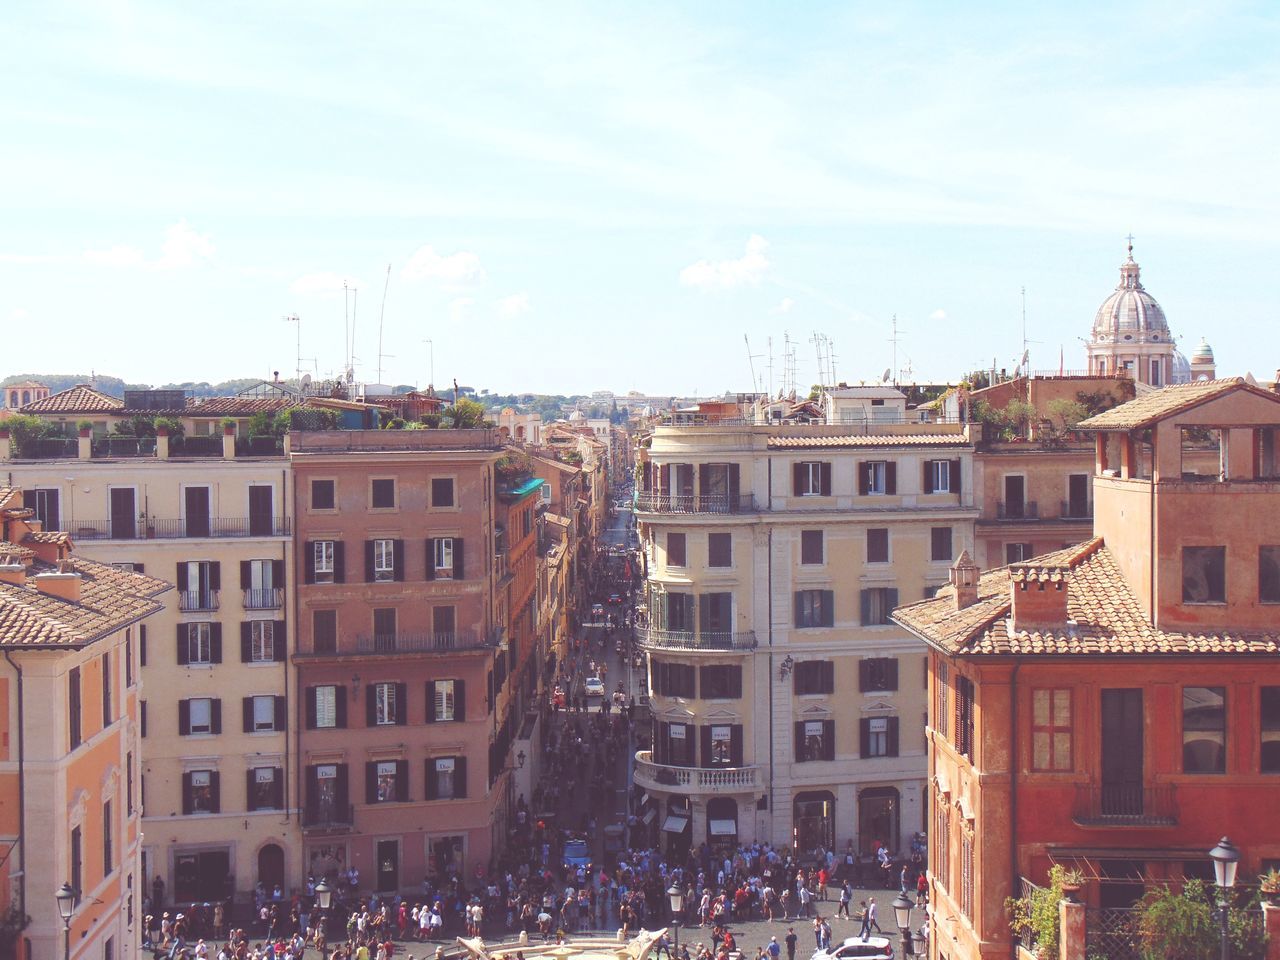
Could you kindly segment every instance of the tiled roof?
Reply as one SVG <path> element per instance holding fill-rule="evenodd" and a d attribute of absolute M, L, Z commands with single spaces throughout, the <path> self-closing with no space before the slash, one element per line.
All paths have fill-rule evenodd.
<path fill-rule="evenodd" d="M 900 607 L 893 613 L 894 620 L 945 652 L 962 656 L 1056 655 L 1067 656 L 1108 655 L 1274 655 L 1280 652 L 1280 625 L 1271 632 L 1220 631 L 1199 633 L 1161 630 L 1153 627 L 1101 537 L 1006 568 L 988 571 L 980 577 L 977 602 L 956 611 L 953 586 L 941 589 L 936 597 Z M 1069 622 L 1054 630 L 1011 632 L 1009 618 L 1011 603 L 1010 574 L 1027 575 L 1070 570 L 1067 601 Z"/>
<path fill-rule="evenodd" d="M 22 506 L 22 501 L 21 490 L 18 488 L 0 485 L 0 509 L 4 509 Z"/>
<path fill-rule="evenodd" d="M 39 591 L 30 579 L 23 585 L 0 582 L 0 647 L 66 646 L 77 647 L 91 642 L 163 608 L 154 598 L 172 587 L 168 583 L 140 574 L 119 571 L 108 565 L 73 557 L 69 562 L 71 571 L 81 575 L 80 600 L 72 601 Z M 28 577 L 58 570 L 56 566 L 35 561 L 28 569 Z"/>
<path fill-rule="evenodd" d="M 1247 390 L 1280 403 L 1280 396 L 1250 385 L 1241 377 L 1195 381 L 1154 390 L 1079 423 L 1076 429 L 1127 430 L 1141 428 L 1210 399 L 1238 390 Z"/>
<path fill-rule="evenodd" d="M 66 544 L 71 542 L 71 535 L 64 531 L 39 531 L 26 534 L 23 539 L 23 543 L 33 542 L 36 543 L 43 543 Z"/>
<path fill-rule="evenodd" d="M 215 397 L 202 399 L 188 405 L 184 415 L 194 417 L 243 416 L 249 416 L 261 412 L 277 412 L 299 404 L 298 400 L 282 397 L 250 397 L 233 396 L 229 397 Z"/>
<path fill-rule="evenodd" d="M 5 558 L 6 560 L 19 559 L 28 559 L 34 557 L 35 553 L 32 549 L 6 540 L 0 540 L 0 558 Z"/>
<path fill-rule="evenodd" d="M 957 434 L 891 435 L 876 435 L 822 436 L 791 436 L 770 438 L 767 442 L 768 449 L 779 449 L 887 447 L 938 447 L 961 448 L 971 446 L 964 436 Z"/>
<path fill-rule="evenodd" d="M 86 413 L 117 413 L 124 409 L 123 400 L 103 393 L 86 384 L 79 384 L 21 407 L 21 412 L 29 414 Z"/>

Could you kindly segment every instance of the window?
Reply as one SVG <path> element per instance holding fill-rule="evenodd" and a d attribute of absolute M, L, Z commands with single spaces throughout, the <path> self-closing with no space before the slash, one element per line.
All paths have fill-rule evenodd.
<path fill-rule="evenodd" d="M 798 496 L 831 496 L 831 462 L 801 462 L 793 465 L 793 495 Z"/>
<path fill-rule="evenodd" d="M 1183 772 L 1211 774 L 1226 773 L 1226 706 L 1225 687 L 1184 687 L 1182 700 L 1183 710 Z"/>
<path fill-rule="evenodd" d="M 59 502 L 59 489 L 34 489 L 23 491 L 23 506 L 35 510 L 36 519 L 40 521 L 42 531 L 56 531 L 61 529 Z"/>
<path fill-rule="evenodd" d="M 1044 772 L 1072 770 L 1072 694 L 1070 688 L 1032 689 L 1032 770 Z"/>
<path fill-rule="evenodd" d="M 190 665 L 210 665 L 221 662 L 220 650 L 215 651 L 213 639 L 216 627 L 221 625 L 208 622 L 180 624 L 178 628 L 179 640 L 178 663 Z"/>
<path fill-rule="evenodd" d="M 699 668 L 699 678 L 700 696 L 704 699 L 737 699 L 742 697 L 741 665 L 710 665 Z"/>
<path fill-rule="evenodd" d="M 829 694 L 834 691 L 834 663 L 828 660 L 808 660 L 796 662 L 793 671 L 793 690 L 796 695 Z"/>
<path fill-rule="evenodd" d="M 427 681 L 427 721 L 434 722 L 461 721 L 465 719 L 465 682 L 460 679 Z"/>
<path fill-rule="evenodd" d="M 960 909 L 966 918 L 972 920 L 974 907 L 974 875 L 973 838 L 971 831 L 962 828 L 961 871 L 961 884 Z"/>
<path fill-rule="evenodd" d="M 1259 554 L 1259 600 L 1263 603 L 1280 603 L 1280 546 L 1261 546 Z"/>
<path fill-rule="evenodd" d="M 372 509 L 390 509 L 396 507 L 396 500 L 395 479 L 371 479 L 370 484 L 370 505 Z"/>
<path fill-rule="evenodd" d="M 408 778 L 407 761 L 401 760 L 370 761 L 366 765 L 366 801 L 371 804 L 395 802 L 403 802 L 408 800 Z"/>
<path fill-rule="evenodd" d="M 313 615 L 313 649 L 315 653 L 336 653 L 337 641 L 337 610 L 314 610 Z"/>
<path fill-rule="evenodd" d="M 806 530 L 801 532 L 801 564 L 822 564 L 824 560 L 824 534 L 822 530 Z"/>
<path fill-rule="evenodd" d="M 1182 548 L 1182 600 L 1184 604 L 1209 603 L 1222 603 L 1226 601 L 1225 578 L 1225 546 L 1211 546 L 1191 547 Z"/>
<path fill-rule="evenodd" d="M 68 710 L 69 744 L 72 751 L 82 743 L 82 710 L 80 672 L 80 667 L 72 667 L 68 675 Z"/>
<path fill-rule="evenodd" d="M 889 563 L 889 532 L 887 528 L 868 528 L 866 542 L 868 563 Z"/>
<path fill-rule="evenodd" d="M 950 809 L 945 794 L 937 793 L 935 801 L 937 833 L 931 854 L 934 859 L 934 879 L 942 885 L 944 889 L 949 889 L 950 885 L 949 867 L 950 863 Z"/>
<path fill-rule="evenodd" d="M 395 559 L 396 547 L 396 541 L 391 539 L 376 539 L 371 541 L 372 563 L 372 575 L 370 579 L 374 582 L 389 582 L 397 579 Z"/>
<path fill-rule="evenodd" d="M 283 809 L 283 772 L 281 768 L 271 767 L 258 767 L 247 770 L 247 806 L 248 811 Z"/>
<path fill-rule="evenodd" d="M 273 662 L 275 659 L 274 622 L 269 620 L 254 620 L 247 623 L 249 638 L 249 653 L 248 662 L 255 663 Z"/>
<path fill-rule="evenodd" d="M 708 567 L 728 567 L 732 566 L 731 541 L 731 533 L 708 533 Z"/>
<path fill-rule="evenodd" d="M 451 605 L 440 605 L 432 607 L 432 627 L 435 644 L 439 646 L 450 646 L 456 642 L 456 608 Z"/>
<path fill-rule="evenodd" d="M 454 480 L 450 478 L 433 478 L 430 485 L 431 495 L 431 507 L 436 508 L 446 508 L 455 506 Z"/>
<path fill-rule="evenodd" d="M 862 659 L 859 664 L 860 692 L 881 691 L 896 691 L 898 687 L 898 662 L 896 657 Z"/>
<path fill-rule="evenodd" d="M 695 698 L 695 668 L 691 665 L 661 661 L 652 661 L 652 671 L 654 692 L 663 696 L 689 698 Z"/>
<path fill-rule="evenodd" d="M 860 719 L 860 756 L 864 758 L 895 757 L 899 755 L 899 717 L 873 717 Z"/>
<path fill-rule="evenodd" d="M 881 588 L 866 588 L 860 591 L 861 619 L 862 625 L 887 625 L 891 623 L 890 615 L 898 603 L 898 590 L 894 588 Z"/>
<path fill-rule="evenodd" d="M 1015 563 L 1030 560 L 1034 555 L 1034 548 L 1032 543 L 1008 543 L 1005 545 L 1006 563 Z"/>
<path fill-rule="evenodd" d="M 135 676 L 132 631 L 132 627 L 126 629 L 126 633 L 124 647 L 124 657 L 125 681 L 126 689 L 134 687 L 135 681 Z"/>
<path fill-rule="evenodd" d="M 972 680 L 962 676 L 956 676 L 954 683 L 955 704 L 954 719 L 954 742 L 957 752 L 971 761 L 975 760 L 974 749 L 974 708 L 975 688 Z"/>
<path fill-rule="evenodd" d="M 113 826 L 113 806 L 111 800 L 103 802 L 102 815 L 102 830 L 103 878 L 108 876 L 114 871 L 113 844 L 114 831 Z"/>
<path fill-rule="evenodd" d="M 75 903 L 79 904 L 83 889 L 82 882 L 82 836 L 81 827 L 77 826 L 71 830 L 69 850 L 70 856 L 70 871 L 69 884 L 76 894 Z"/>
<path fill-rule="evenodd" d="M 309 688 L 307 708 L 307 725 L 309 729 L 340 729 L 346 727 L 346 688 L 335 685 L 321 685 Z"/>
<path fill-rule="evenodd" d="M 732 766 L 739 764 L 735 762 L 734 731 L 733 725 L 725 724 L 715 724 L 706 728 L 704 747 L 707 755 L 703 757 L 703 766 Z"/>
<path fill-rule="evenodd" d="M 454 548 L 455 540 L 451 536 L 432 539 L 432 563 L 433 579 L 449 579 L 453 578 L 454 558 Z"/>
<path fill-rule="evenodd" d="M 220 812 L 218 784 L 218 775 L 216 771 L 206 770 L 196 770 L 184 774 L 184 815 L 203 814 L 214 814 Z"/>
<path fill-rule="evenodd" d="M 426 762 L 427 784 L 427 800 L 448 799 L 464 799 L 467 795 L 466 768 L 466 757 L 460 756 L 428 758 Z"/>
<path fill-rule="evenodd" d="M 1261 756 L 1260 771 L 1264 773 L 1280 773 L 1280 686 L 1262 686 L 1260 690 L 1260 726 Z"/>
<path fill-rule="evenodd" d="M 188 561 L 177 564 L 176 575 L 179 604 L 180 610 L 197 610 L 206 611 L 219 609 L 220 575 L 220 563 L 215 561 Z"/>
<path fill-rule="evenodd" d="M 213 698 L 195 698 L 179 701 L 179 728 L 180 735 L 216 734 L 221 732 L 221 701 Z"/>
<path fill-rule="evenodd" d="M 804 720 L 795 723 L 796 750 L 796 762 L 805 762 L 834 760 L 834 720 Z"/>
<path fill-rule="evenodd" d="M 372 684 L 374 697 L 373 704 L 374 725 L 392 725 L 397 723 L 398 712 L 400 708 L 398 701 L 397 690 L 398 684 L 387 682 Z"/>
<path fill-rule="evenodd" d="M 284 729 L 284 724 L 286 720 L 284 707 L 285 703 L 284 698 L 270 695 L 243 697 L 243 728 L 245 733 L 273 732 Z"/>
<path fill-rule="evenodd" d="M 695 761 L 692 729 L 691 725 L 679 723 L 670 723 L 660 722 L 658 726 L 658 740 L 656 746 L 659 747 L 657 762 L 668 765 L 679 766 L 693 766 Z"/>
<path fill-rule="evenodd" d="M 930 559 L 934 562 L 950 562 L 953 558 L 953 535 L 951 527 L 931 527 L 931 544 Z"/>
<path fill-rule="evenodd" d="M 147 737 L 147 700 L 139 700 L 139 734 L 142 739 Z"/>
<path fill-rule="evenodd" d="M 335 486 L 335 481 L 331 479 L 312 479 L 311 484 L 311 509 L 316 510 L 334 510 L 336 505 Z"/>
<path fill-rule="evenodd" d="M 829 590 L 807 590 L 795 592 L 795 624 L 796 628 L 811 627 L 831 627 L 834 622 L 834 592 Z"/>
<path fill-rule="evenodd" d="M 859 495 L 891 495 L 896 494 L 896 464 L 885 461 L 869 461 L 858 464 Z"/>
<path fill-rule="evenodd" d="M 927 460 L 924 465 L 924 493 L 958 493 L 958 483 L 952 484 L 953 478 L 958 480 L 960 460 Z"/>
<path fill-rule="evenodd" d="M 102 724 L 103 728 L 109 727 L 113 720 L 112 664 L 110 651 L 105 651 L 100 660 L 102 694 L 101 698 L 102 716 Z"/>
<path fill-rule="evenodd" d="M 314 583 L 335 583 L 335 564 L 336 542 L 329 540 L 313 542 Z"/>
<path fill-rule="evenodd" d="M 671 567 L 685 567 L 687 562 L 686 545 L 686 533 L 668 532 L 666 538 L 666 566 Z"/>
<path fill-rule="evenodd" d="M 126 810 L 127 816 L 132 816 L 134 812 L 134 756 L 131 750 L 126 755 Z"/>

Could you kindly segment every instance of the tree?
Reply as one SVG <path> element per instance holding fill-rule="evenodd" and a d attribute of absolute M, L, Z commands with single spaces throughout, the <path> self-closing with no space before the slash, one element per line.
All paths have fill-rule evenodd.
<path fill-rule="evenodd" d="M 1144 960 L 1211 960 L 1219 955 L 1219 927 L 1214 918 L 1208 886 L 1201 880 L 1188 880 L 1179 893 L 1166 886 L 1150 890 L 1135 907 L 1134 935 L 1141 949 Z M 1233 956 L 1245 960 L 1260 960 L 1265 954 L 1265 936 L 1258 923 L 1247 909 L 1232 904 L 1228 913 L 1228 926 Z"/>
<path fill-rule="evenodd" d="M 460 397 L 456 404 L 446 407 L 443 412 L 444 424 L 449 427 L 457 429 L 482 427 L 486 425 L 485 408 L 478 402 L 465 397 Z"/>

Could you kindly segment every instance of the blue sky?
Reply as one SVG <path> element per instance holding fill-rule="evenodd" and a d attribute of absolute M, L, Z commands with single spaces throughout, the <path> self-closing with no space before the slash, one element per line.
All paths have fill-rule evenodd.
<path fill-rule="evenodd" d="M 891 317 L 902 329 L 898 363 L 906 379 L 954 379 L 981 363 L 1012 367 L 1021 351 L 1021 287 L 1025 286 L 1033 368 L 1083 367 L 1083 345 L 1095 308 L 1115 285 L 1129 230 L 1144 277 L 1188 353 L 1203 335 L 1214 345 L 1220 371 L 1270 378 L 1280 362 L 1274 323 L 1280 203 L 1280 12 L 1266 3 L 988 4 L 505 4 L 159 3 L 13 4 L 0 37 L 3 199 L 0 203 L 0 318 L 9 329 L 0 372 L 89 370 L 155 383 L 292 371 L 295 329 L 281 317 L 299 314 L 305 370 L 325 376 L 344 365 L 344 282 L 358 289 L 357 376 L 376 379 L 378 312 L 389 263 L 382 380 L 426 384 L 432 353 L 435 378 L 503 391 L 704 393 L 751 389 L 745 333 L 763 378 L 771 336 L 779 385 L 784 330 L 797 342 L 798 381 L 815 381 L 814 331 L 831 338 L 840 380 L 877 379 L 891 363 Z"/>

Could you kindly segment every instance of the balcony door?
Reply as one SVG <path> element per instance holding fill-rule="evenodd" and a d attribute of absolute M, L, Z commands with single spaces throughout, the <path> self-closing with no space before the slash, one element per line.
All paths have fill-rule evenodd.
<path fill-rule="evenodd" d="M 249 490 L 249 535 L 254 536 L 271 536 L 273 532 L 272 487 L 267 485 L 250 485 Z"/>
<path fill-rule="evenodd" d="M 1086 474 L 1071 474 L 1068 478 L 1068 500 L 1069 516 L 1073 518 L 1085 518 L 1088 514 L 1088 494 L 1090 477 Z"/>
<path fill-rule="evenodd" d="M 136 490 L 131 487 L 126 488 L 110 488 L 110 510 L 111 538 L 116 539 L 135 539 L 137 534 Z"/>
<path fill-rule="evenodd" d="M 1005 516 L 1009 518 L 1022 518 L 1025 510 L 1025 478 L 1020 475 L 1009 475 L 1004 477 L 1004 490 Z"/>
<path fill-rule="evenodd" d="M 1143 814 L 1144 755 L 1143 738 L 1144 726 L 1143 689 L 1128 688 L 1124 689 L 1105 689 L 1101 691 L 1101 812 L 1105 815 L 1134 817 Z"/>
<path fill-rule="evenodd" d="M 186 535 L 190 537 L 209 537 L 211 530 L 210 505 L 210 489 L 206 486 L 189 486 L 184 488 L 184 510 Z"/>

